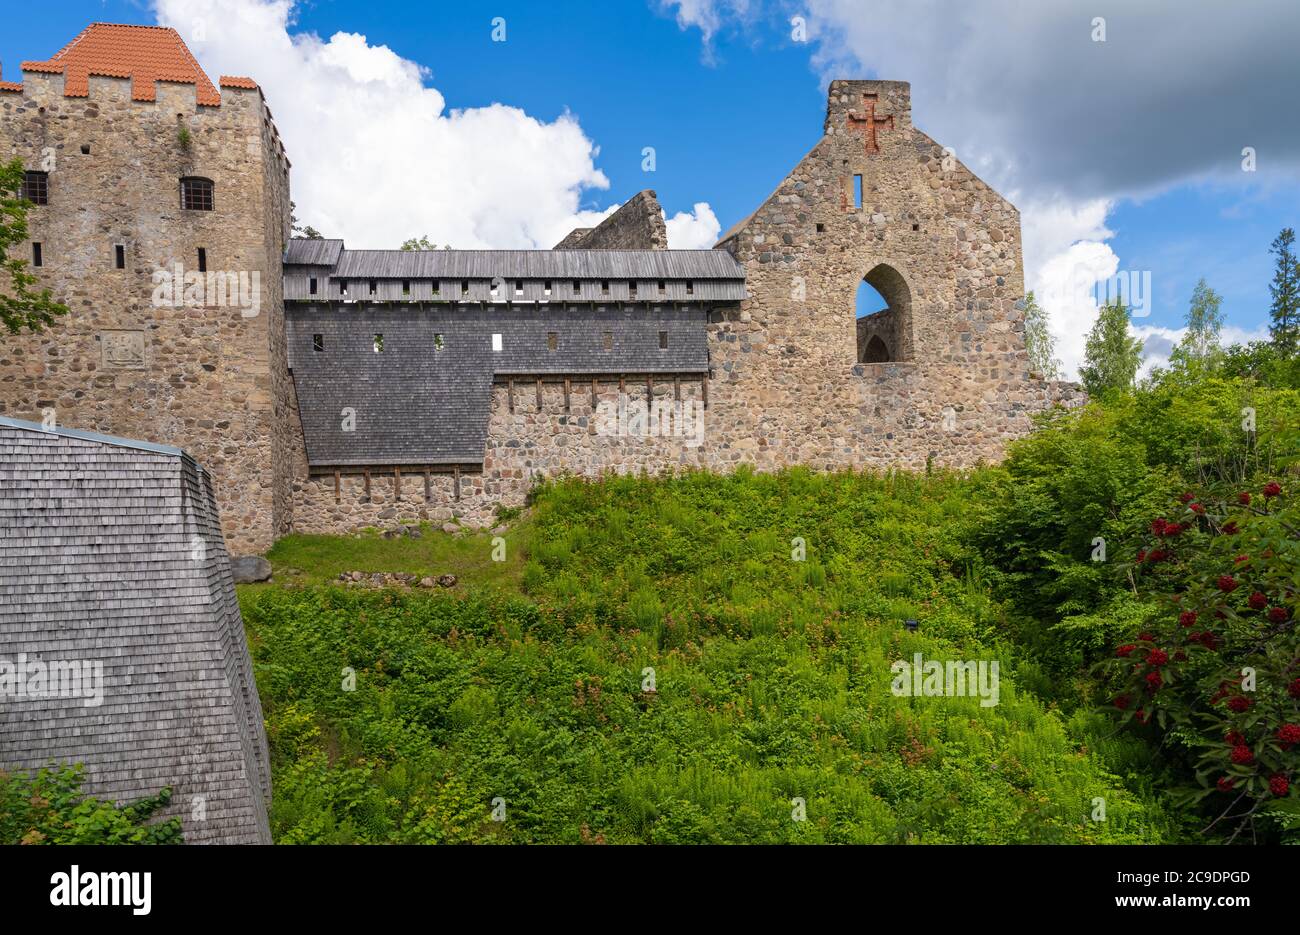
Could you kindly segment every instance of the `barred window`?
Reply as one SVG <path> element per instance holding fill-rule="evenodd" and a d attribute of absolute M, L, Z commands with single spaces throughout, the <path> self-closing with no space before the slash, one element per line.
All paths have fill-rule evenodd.
<path fill-rule="evenodd" d="M 25 171 L 20 192 L 20 196 L 36 205 L 48 205 L 48 173 L 41 171 Z"/>
<path fill-rule="evenodd" d="M 214 184 L 212 180 L 198 177 L 186 177 L 181 179 L 181 205 L 183 209 L 209 211 L 214 210 Z"/>

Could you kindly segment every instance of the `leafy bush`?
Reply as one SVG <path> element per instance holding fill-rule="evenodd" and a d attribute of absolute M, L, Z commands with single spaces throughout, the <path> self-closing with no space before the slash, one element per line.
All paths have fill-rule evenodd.
<path fill-rule="evenodd" d="M 1061 677 L 1080 672 L 1119 634 L 1138 630 L 1154 609 L 1148 600 L 1135 596 L 1126 576 L 1115 574 L 1117 550 L 1139 540 L 1149 521 L 1175 493 L 1188 486 L 1246 479 L 1279 468 L 1283 456 L 1294 451 L 1300 392 L 1261 388 L 1246 381 L 1206 377 L 1191 380 L 1174 373 L 1155 386 L 1127 395 L 1116 395 L 1073 412 L 1058 411 L 1043 418 L 1034 434 L 1012 444 L 1001 474 L 996 472 L 972 536 L 992 569 L 991 585 L 1013 605 L 1005 632 L 1058 677 L 1060 691 L 1075 692 Z M 1098 539 L 1109 555 L 1099 562 Z M 1254 432 L 1246 431 L 1247 413 L 1253 418 Z"/>
<path fill-rule="evenodd" d="M 61 767 L 39 770 L 33 775 L 0 772 L 0 845 L 71 844 L 183 844 L 180 819 L 174 817 L 152 824 L 148 823 L 155 813 L 170 803 L 171 788 L 164 788 L 158 794 L 124 806 L 85 797 L 82 791 L 82 771 L 80 767 Z"/>
<path fill-rule="evenodd" d="M 1115 689 L 1112 705 L 1121 723 L 1160 735 L 1171 747 L 1187 752 L 1194 772 L 1181 791 L 1183 802 L 1204 803 L 1222 814 L 1206 830 L 1223 822 L 1231 840 L 1242 833 L 1260 812 L 1278 818 L 1283 830 L 1300 841 L 1300 797 L 1292 788 L 1300 767 L 1300 654 L 1295 625 L 1300 585 L 1300 513 L 1276 481 L 1253 492 L 1221 487 L 1198 495 L 1183 493 L 1174 512 L 1152 520 L 1150 545 L 1137 553 L 1131 570 L 1139 589 L 1157 598 L 1163 611 L 1140 632 L 1131 634 L 1099 668 Z"/>

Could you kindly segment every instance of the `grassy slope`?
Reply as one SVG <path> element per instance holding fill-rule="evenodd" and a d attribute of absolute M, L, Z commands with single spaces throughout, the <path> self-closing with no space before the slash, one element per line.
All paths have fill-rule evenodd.
<path fill-rule="evenodd" d="M 996 642 L 1001 612 L 980 586 L 978 561 L 961 544 L 961 529 L 979 502 L 980 480 L 792 473 L 572 482 L 542 492 L 531 516 L 508 532 L 507 562 L 490 562 L 490 538 L 427 531 L 423 539 L 289 537 L 271 552 L 277 583 L 240 590 L 272 744 L 275 774 L 274 831 L 280 841 L 950 841 L 973 842 L 1156 841 L 1177 836 L 1171 820 L 1141 783 L 1145 754 L 1088 714 L 1056 714 L 1019 686 L 1042 676 Z M 918 651 L 928 659 L 1000 660 L 1001 704 L 986 709 L 970 698 L 897 698 L 890 693 L 890 663 Z M 457 593 L 359 592 L 321 584 L 342 570 L 459 574 Z M 1097 797 L 1106 799 L 1107 822 L 1088 822 Z M 806 801 L 807 822 L 791 820 L 794 798 Z M 488 820 L 496 797 L 504 800 L 506 822 Z M 791 560 L 795 537 L 804 539 L 806 561 Z M 356 670 L 356 691 L 342 691 L 345 669 Z M 641 691 L 647 668 L 653 668 L 657 692 Z M 900 626 L 909 617 L 921 621 L 916 634 Z"/>

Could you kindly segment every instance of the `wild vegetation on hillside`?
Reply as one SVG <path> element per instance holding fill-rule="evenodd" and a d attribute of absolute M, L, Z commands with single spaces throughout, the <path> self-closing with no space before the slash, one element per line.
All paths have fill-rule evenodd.
<path fill-rule="evenodd" d="M 275 781 L 274 831 L 280 841 L 477 841 L 740 842 L 744 841 L 979 842 L 1161 841 L 1178 835 L 1178 823 L 1152 793 L 1150 754 L 1140 742 L 1116 737 L 1106 717 L 1090 710 L 1054 711 L 1021 685 L 1042 680 L 1041 669 L 1004 641 L 1004 607 L 987 593 L 983 559 L 964 542 L 991 477 L 815 476 L 802 470 L 761 477 L 743 471 L 734 476 L 568 481 L 546 488 L 506 546 L 527 556 L 517 593 L 434 595 L 320 586 L 262 590 L 244 602 L 273 750 Z M 977 697 L 895 697 L 891 663 L 919 653 L 926 659 L 997 660 L 1002 665 L 998 704 L 984 708 Z M 279 550 L 299 563 L 312 543 L 288 540 Z M 1098 799 L 1105 799 L 1105 822 L 1091 819 Z"/>

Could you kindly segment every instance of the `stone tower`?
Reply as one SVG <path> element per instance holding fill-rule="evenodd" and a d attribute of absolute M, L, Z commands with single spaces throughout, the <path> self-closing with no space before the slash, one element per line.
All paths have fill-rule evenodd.
<path fill-rule="evenodd" d="M 72 311 L 37 335 L 0 336 L 0 415 L 140 438 L 184 448 L 213 475 L 227 543 L 233 554 L 263 551 L 290 526 L 290 495 L 288 386 L 282 303 L 281 258 L 289 232 L 289 165 L 267 104 L 254 81 L 224 76 L 214 85 L 172 29 L 94 23 L 47 61 L 22 62 L 22 82 L 0 82 L 0 160 L 21 159 L 28 173 L 30 242 L 22 248 L 41 280 Z"/>

